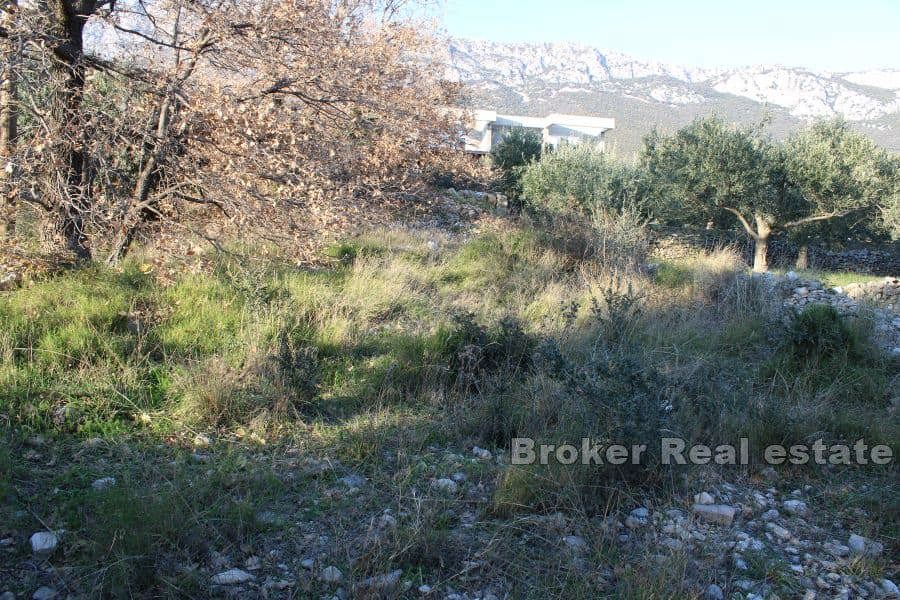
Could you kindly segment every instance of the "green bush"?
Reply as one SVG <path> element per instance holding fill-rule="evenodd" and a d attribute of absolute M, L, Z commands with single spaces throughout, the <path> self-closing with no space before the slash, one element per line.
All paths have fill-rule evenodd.
<path fill-rule="evenodd" d="M 516 128 L 506 133 L 501 140 L 492 150 L 491 157 L 494 166 L 501 171 L 501 181 L 502 191 L 513 200 L 518 199 L 521 194 L 521 179 L 523 171 L 527 166 L 542 156 L 543 143 L 540 135 L 534 131 Z"/>
<path fill-rule="evenodd" d="M 833 358 L 840 355 L 857 357 L 862 353 L 859 339 L 848 326 L 834 307 L 822 304 L 813 304 L 794 316 L 788 333 L 791 352 L 794 359 L 800 361 L 818 358 Z"/>
<path fill-rule="evenodd" d="M 795 402 L 798 397 L 828 397 L 843 406 L 877 405 L 884 402 L 886 393 L 889 388 L 887 362 L 883 353 L 872 344 L 865 320 L 844 320 L 834 308 L 826 305 L 811 305 L 793 317 L 782 346 L 763 371 L 763 376 L 775 376 L 789 384 L 789 395 Z"/>
<path fill-rule="evenodd" d="M 540 160 L 527 166 L 522 178 L 522 194 L 525 202 L 535 207 L 546 208 L 556 212 L 574 211 L 589 215 L 619 213 L 624 209 L 638 207 L 643 213 L 646 194 L 644 177 L 639 169 L 614 160 L 598 147 L 588 144 L 574 146 L 564 146 L 553 152 L 545 153 Z"/>

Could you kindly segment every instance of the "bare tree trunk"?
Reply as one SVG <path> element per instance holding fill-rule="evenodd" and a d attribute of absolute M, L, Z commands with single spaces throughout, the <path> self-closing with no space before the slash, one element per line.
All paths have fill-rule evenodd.
<path fill-rule="evenodd" d="M 17 88 L 16 74 L 18 51 L 16 40 L 7 38 L 3 40 L 2 58 L 3 62 L 3 76 L 0 82 L 0 204 L 0 238 L 14 236 L 16 227 L 17 205 L 16 169 L 14 163 L 10 162 L 15 153 L 18 133 Z M 12 31 L 17 7 L 17 0 L 10 0 L 0 8 L 0 22 L 8 31 Z"/>
<path fill-rule="evenodd" d="M 169 143 L 171 113 L 175 107 L 174 93 L 170 93 L 160 106 L 155 129 L 152 133 L 152 142 L 145 143 L 144 148 L 145 161 L 138 175 L 132 194 L 131 201 L 124 214 L 110 254 L 106 263 L 113 264 L 124 258 L 130 248 L 139 225 L 157 217 L 153 208 L 150 196 L 159 179 L 166 148 Z"/>
<path fill-rule="evenodd" d="M 755 244 L 753 270 L 755 272 L 767 272 L 769 267 L 768 262 L 768 245 L 771 228 L 767 221 L 759 215 L 755 216 L 756 224 L 756 234 L 754 237 Z"/>
<path fill-rule="evenodd" d="M 65 164 L 66 172 L 64 186 L 58 205 L 58 230 L 64 239 L 67 247 L 81 260 L 90 260 L 91 254 L 85 229 L 85 221 L 92 208 L 89 163 L 86 147 L 86 134 L 82 122 L 82 105 L 86 80 L 86 69 L 83 58 L 83 31 L 88 19 L 95 9 L 94 0 L 53 0 L 47 4 L 56 25 L 54 33 L 61 38 L 55 49 L 56 61 L 56 73 L 60 83 L 60 91 L 56 104 L 56 122 L 66 155 Z"/>
<path fill-rule="evenodd" d="M 753 267 L 753 272 L 768 272 L 768 260 L 767 256 L 768 246 L 768 237 L 756 237 L 755 242 L 754 258 Z"/>
<path fill-rule="evenodd" d="M 808 249 L 808 245 L 804 243 L 800 245 L 795 265 L 795 268 L 799 270 L 804 270 L 809 268 Z"/>
<path fill-rule="evenodd" d="M 92 203 L 88 167 L 88 159 L 85 147 L 84 133 L 79 122 L 85 82 L 85 70 L 83 64 L 68 65 L 62 104 L 65 114 L 63 118 L 68 157 L 64 196 L 60 204 L 59 229 L 66 242 L 67 248 L 75 254 L 79 260 L 90 260 L 91 254 L 85 229 L 85 218 L 90 212 Z"/>

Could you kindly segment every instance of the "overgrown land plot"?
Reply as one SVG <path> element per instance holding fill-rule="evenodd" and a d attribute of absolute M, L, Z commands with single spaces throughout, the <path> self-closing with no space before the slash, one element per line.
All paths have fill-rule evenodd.
<path fill-rule="evenodd" d="M 17 598 L 46 586 L 62 596 L 279 597 L 610 598 L 705 597 L 725 589 L 787 599 L 808 590 L 854 597 L 886 595 L 883 580 L 897 576 L 897 472 L 880 466 L 766 466 L 757 452 L 746 467 L 663 466 L 657 440 L 670 436 L 715 447 L 747 437 L 751 448 L 821 439 L 898 447 L 898 424 L 888 400 L 896 391 L 897 362 L 871 343 L 864 319 L 845 319 L 818 306 L 791 317 L 782 306 L 786 280 L 749 276 L 734 255 L 722 250 L 681 265 L 678 279 L 575 252 L 572 232 L 548 231 L 522 220 L 456 237 L 401 229 L 379 231 L 332 247 L 330 266 L 306 270 L 285 264 L 212 257 L 213 269 L 160 284 L 140 255 L 115 268 L 93 267 L 61 274 L 0 297 L 2 521 L 2 581 Z M 559 444 L 584 438 L 650 446 L 640 465 L 510 465 L 510 440 L 521 437 Z"/>
<path fill-rule="evenodd" d="M 762 123 L 750 129 L 705 116 L 675 132 L 652 132 L 631 161 L 594 140 L 556 146 L 542 130 L 491 131 L 489 157 L 465 154 L 472 90 L 444 75 L 443 41 L 425 22 L 433 3 L 414 0 L 271 0 L 260 2 L 25 0 L 0 3 L 0 600 L 197 598 L 487 600 L 889 598 L 900 597 L 898 456 L 900 446 L 900 158 L 842 121 L 812 123 L 779 140 Z M 732 242 L 705 243 L 716 231 Z"/>

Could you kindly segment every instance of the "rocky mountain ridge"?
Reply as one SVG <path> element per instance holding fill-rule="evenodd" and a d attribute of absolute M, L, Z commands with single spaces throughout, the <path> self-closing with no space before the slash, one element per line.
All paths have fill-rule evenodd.
<path fill-rule="evenodd" d="M 700 69 L 635 58 L 625 54 L 573 43 L 507 43 L 454 39 L 448 41 L 445 60 L 448 78 L 466 84 L 477 106 L 535 114 L 554 112 L 575 112 L 617 117 L 642 135 L 651 127 L 674 128 L 701 114 L 717 113 L 730 120 L 748 123 L 767 118 L 777 138 L 813 119 L 843 117 L 890 149 L 900 149 L 900 68 L 838 74 L 773 64 L 729 69 Z M 635 135 L 616 134 L 627 150 L 633 150 Z"/>

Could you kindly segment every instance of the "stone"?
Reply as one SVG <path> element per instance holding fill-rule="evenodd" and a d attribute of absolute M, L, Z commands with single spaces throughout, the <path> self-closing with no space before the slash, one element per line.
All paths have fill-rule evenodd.
<path fill-rule="evenodd" d="M 417 588 L 418 592 L 423 595 L 427 595 L 431 593 L 433 589 L 431 586 L 425 584 L 421 585 Z"/>
<path fill-rule="evenodd" d="M 695 516 L 704 521 L 710 523 L 725 526 L 730 526 L 737 511 L 733 507 L 725 505 L 716 505 L 694 504 L 692 509 Z"/>
<path fill-rule="evenodd" d="M 634 509 L 630 512 L 630 516 L 639 519 L 647 519 L 650 513 L 649 509 L 645 507 L 639 507 Z"/>
<path fill-rule="evenodd" d="M 782 540 L 787 540 L 791 538 L 791 532 L 785 528 L 771 522 L 767 524 L 766 528 L 771 532 L 778 538 Z"/>
<path fill-rule="evenodd" d="M 349 488 L 357 488 L 361 487 L 366 483 L 366 479 L 360 475 L 354 474 L 350 474 L 339 478 L 338 481 Z"/>
<path fill-rule="evenodd" d="M 431 486 L 439 491 L 451 494 L 455 494 L 458 490 L 458 484 L 451 479 L 447 478 L 440 478 L 442 479 L 432 480 Z"/>
<path fill-rule="evenodd" d="M 38 556 L 49 556 L 56 550 L 59 541 L 57 535 L 51 532 L 40 531 L 33 534 L 30 539 L 31 548 L 33 553 Z"/>
<path fill-rule="evenodd" d="M 783 507 L 786 512 L 792 515 L 801 516 L 808 514 L 808 506 L 804 501 L 791 499 L 793 500 L 788 500 L 783 503 Z"/>
<path fill-rule="evenodd" d="M 883 579 L 880 583 L 881 590 L 886 594 L 890 596 L 896 597 L 900 597 L 900 590 L 898 590 L 898 586 L 892 581 L 888 579 Z"/>
<path fill-rule="evenodd" d="M 851 534 L 848 541 L 848 547 L 854 556 L 863 556 L 866 552 L 867 540 L 863 537 L 856 534 Z"/>
<path fill-rule="evenodd" d="M 707 505 L 711 505 L 715 503 L 715 501 L 712 495 L 706 492 L 702 492 L 694 496 L 694 502 L 697 504 Z"/>
<path fill-rule="evenodd" d="M 725 597 L 724 592 L 721 587 L 715 584 L 710 584 L 706 589 L 704 595 L 705 600 L 724 600 Z"/>
<path fill-rule="evenodd" d="M 866 555 L 870 557 L 876 558 L 883 553 L 884 547 L 882 543 L 870 541 L 867 544 Z"/>
<path fill-rule="evenodd" d="M 563 537 L 563 541 L 571 550 L 579 552 L 585 550 L 587 546 L 587 542 L 582 538 L 578 536 L 572 535 L 567 536 Z"/>
<path fill-rule="evenodd" d="M 638 527 L 642 527 L 647 524 L 650 516 L 650 510 L 642 506 L 640 506 L 629 513 L 625 520 L 625 526 L 629 529 L 637 529 Z"/>
<path fill-rule="evenodd" d="M 644 526 L 648 524 L 648 520 L 646 516 L 639 516 L 644 513 L 635 514 L 634 510 L 630 515 L 626 518 L 624 523 L 626 528 L 631 529 L 635 529 Z"/>
<path fill-rule="evenodd" d="M 268 510 L 264 510 L 259 512 L 255 516 L 256 522 L 261 525 L 273 525 L 279 522 L 279 517 L 275 512 Z"/>
<path fill-rule="evenodd" d="M 492 454 L 489 450 L 483 449 L 477 446 L 475 446 L 472 451 L 474 456 L 479 459 L 484 460 L 492 460 Z"/>
<path fill-rule="evenodd" d="M 402 574 L 402 570 L 396 570 L 389 573 L 370 577 L 359 583 L 356 587 L 357 591 L 364 591 L 372 593 L 386 593 L 396 588 L 400 582 Z"/>
<path fill-rule="evenodd" d="M 397 524 L 397 519 L 393 515 L 389 514 L 383 514 L 378 521 L 378 528 L 382 530 L 387 530 L 396 528 Z"/>
<path fill-rule="evenodd" d="M 9 591 L 6 591 L 1 594 L 0 595 L 0 600 L 16 600 L 15 594 L 14 593 Z"/>
<path fill-rule="evenodd" d="M 662 540 L 661 545 L 675 552 L 682 550 L 684 548 L 684 544 L 679 540 L 672 538 L 666 538 Z"/>
<path fill-rule="evenodd" d="M 768 466 L 760 471 L 760 476 L 765 480 L 769 482 L 773 482 L 778 480 L 778 473 L 772 466 Z"/>
<path fill-rule="evenodd" d="M 193 440 L 193 445 L 198 448 L 205 448 L 209 447 L 212 443 L 210 436 L 203 434 L 197 434 Z"/>
<path fill-rule="evenodd" d="M 771 521 L 775 520 L 779 518 L 780 514 L 777 509 L 770 509 L 761 515 L 762 520 Z"/>
<path fill-rule="evenodd" d="M 113 477 L 104 477 L 94 481 L 92 484 L 92 488 L 95 490 L 100 491 L 116 486 L 117 480 Z"/>
<path fill-rule="evenodd" d="M 315 562 L 313 559 L 307 558 L 308 559 L 303 559 L 300 564 L 304 568 L 308 570 L 310 570 L 314 568 Z"/>
<path fill-rule="evenodd" d="M 0 275 L 0 291 L 11 291 L 20 287 L 23 279 L 21 273 L 15 272 L 11 272 Z"/>
<path fill-rule="evenodd" d="M 57 597 L 57 591 L 54 589 L 46 586 L 42 586 L 35 591 L 32 596 L 32 600 L 52 600 Z"/>
<path fill-rule="evenodd" d="M 324 569 L 319 576 L 319 580 L 329 583 L 337 583 L 343 580 L 343 574 L 337 567 L 333 566 L 329 566 Z"/>
<path fill-rule="evenodd" d="M 823 547 L 828 553 L 835 557 L 840 558 L 848 556 L 850 553 L 850 548 L 846 546 L 840 544 L 830 543 L 824 543 Z"/>
<path fill-rule="evenodd" d="M 255 580 L 255 576 L 240 569 L 235 568 L 216 574 L 211 578 L 211 582 L 216 585 L 233 585 L 242 584 L 250 581 Z"/>
<path fill-rule="evenodd" d="M 757 552 L 764 550 L 764 544 L 759 540 L 748 536 L 747 538 L 742 540 L 735 545 L 735 549 L 738 551 L 743 552 L 748 550 L 752 551 Z"/>

